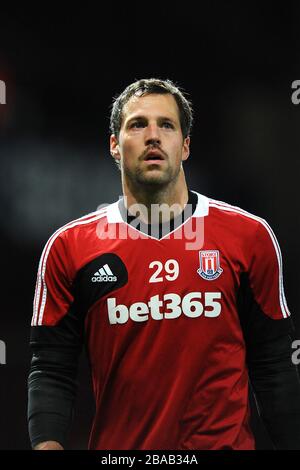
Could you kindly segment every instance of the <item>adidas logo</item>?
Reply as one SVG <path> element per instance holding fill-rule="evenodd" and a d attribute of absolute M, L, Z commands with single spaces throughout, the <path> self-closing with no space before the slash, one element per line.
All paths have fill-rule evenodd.
<path fill-rule="evenodd" d="M 113 275 L 112 271 L 111 270 L 108 265 L 109 264 L 105 264 L 104 266 L 97 271 L 91 279 L 92 282 L 110 282 L 117 281 L 117 277 Z"/>

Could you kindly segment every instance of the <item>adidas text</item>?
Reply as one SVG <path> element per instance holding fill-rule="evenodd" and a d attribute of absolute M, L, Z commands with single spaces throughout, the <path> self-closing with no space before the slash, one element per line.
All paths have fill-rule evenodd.
<path fill-rule="evenodd" d="M 106 275 L 102 276 L 95 276 L 91 278 L 92 282 L 113 282 L 117 281 L 117 277 L 115 276 Z"/>

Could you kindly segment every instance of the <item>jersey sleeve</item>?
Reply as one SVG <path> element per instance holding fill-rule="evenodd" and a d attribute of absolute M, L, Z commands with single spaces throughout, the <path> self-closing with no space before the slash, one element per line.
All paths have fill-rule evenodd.
<path fill-rule="evenodd" d="M 67 312 L 74 299 L 72 292 L 72 261 L 70 255 L 68 255 L 66 236 L 65 232 L 58 231 L 48 240 L 41 255 L 38 269 L 34 299 L 33 307 L 32 326 L 44 325 L 51 326 L 56 325 L 64 316 Z"/>
<path fill-rule="evenodd" d="M 289 318 L 290 314 L 284 294 L 282 257 L 279 244 L 273 231 L 266 221 L 261 219 L 257 226 L 255 238 L 252 240 L 250 248 L 250 261 L 248 274 L 250 286 L 255 300 L 260 307 L 264 314 L 273 319 Z"/>
<path fill-rule="evenodd" d="M 31 364 L 28 377 L 28 427 L 32 448 L 41 442 L 55 440 L 65 447 L 72 422 L 77 386 L 78 363 L 84 339 L 83 317 L 73 290 L 74 277 L 72 267 L 72 260 L 64 231 L 59 230 L 47 241 L 41 256 L 38 271 L 34 299 L 34 305 L 31 325 L 30 346 L 32 353 Z"/>
<path fill-rule="evenodd" d="M 268 432 L 275 449 L 299 449 L 300 443 L 300 383 L 298 371 L 291 359 L 292 350 L 291 345 L 296 332 L 293 323 L 284 295 L 281 251 L 277 240 L 272 230 L 265 220 L 261 219 L 257 224 L 255 235 L 248 250 L 248 255 L 250 260 L 247 272 L 242 273 L 238 301 L 239 314 L 246 345 L 248 374 L 253 390 L 259 414 L 265 427 Z"/>

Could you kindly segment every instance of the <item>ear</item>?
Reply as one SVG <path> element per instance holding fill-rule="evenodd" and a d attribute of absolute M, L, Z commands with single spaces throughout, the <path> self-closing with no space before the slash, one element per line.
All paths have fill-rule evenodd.
<path fill-rule="evenodd" d="M 118 140 L 116 136 L 113 133 L 110 137 L 110 150 L 111 154 L 115 160 L 120 160 L 121 156 L 120 156 Z"/>
<path fill-rule="evenodd" d="M 186 137 L 184 140 L 183 144 L 182 153 L 182 161 L 186 161 L 189 156 L 190 152 L 190 137 Z"/>

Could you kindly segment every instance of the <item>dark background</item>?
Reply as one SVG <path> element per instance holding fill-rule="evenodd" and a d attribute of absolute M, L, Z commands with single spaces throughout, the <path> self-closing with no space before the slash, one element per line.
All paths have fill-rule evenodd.
<path fill-rule="evenodd" d="M 120 176 L 109 154 L 109 117 L 112 98 L 135 79 L 155 77 L 171 79 L 186 90 L 194 104 L 195 122 L 192 134 L 191 156 L 184 166 L 189 187 L 206 195 L 239 206 L 264 218 L 270 223 L 280 243 L 284 261 L 284 282 L 287 299 L 300 339 L 299 296 L 298 292 L 300 255 L 298 247 L 299 229 L 299 140 L 300 106 L 293 105 L 291 83 L 300 78 L 299 61 L 299 5 L 295 2 L 268 3 L 211 1 L 206 3 L 133 2 L 98 6 L 97 10 L 89 4 L 65 10 L 57 6 L 43 6 L 43 11 L 29 11 L 28 6 L 15 8 L 14 12 L 1 11 L 0 46 L 0 77 L 7 85 L 7 105 L 0 105 L 0 146 L 1 168 L 0 180 L 1 214 L 0 226 L 2 281 L 0 336 L 7 346 L 7 365 L 0 365 L 0 449 L 30 449 L 26 417 L 27 396 L 26 383 L 30 359 L 28 343 L 36 274 L 40 255 L 47 238 L 64 223 L 95 210 L 99 204 L 114 202 L 121 193 Z M 93 409 L 93 400 L 84 356 L 80 370 L 80 383 L 75 420 L 69 448 L 86 448 Z M 270 449 L 270 442 L 256 414 L 253 415 L 254 427 L 258 448 Z"/>

